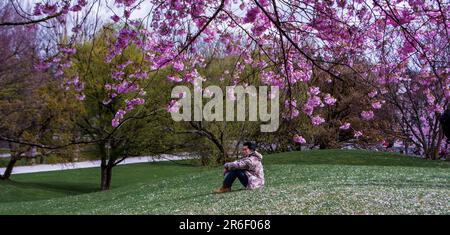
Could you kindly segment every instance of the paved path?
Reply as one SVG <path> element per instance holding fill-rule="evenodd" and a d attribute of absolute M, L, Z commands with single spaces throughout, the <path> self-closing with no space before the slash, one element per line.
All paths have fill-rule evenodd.
<path fill-rule="evenodd" d="M 41 164 L 29 166 L 17 166 L 13 168 L 12 174 L 30 173 L 37 172 L 55 171 L 73 169 L 90 168 L 99 167 L 101 163 L 99 159 L 94 161 L 89 161 L 69 163 L 49 164 Z M 126 159 L 118 164 L 121 165 L 139 163 L 151 162 L 155 162 L 175 160 L 191 159 L 195 157 L 181 156 L 164 154 L 156 157 L 152 156 L 132 157 Z M 5 168 L 0 168 L 0 174 L 3 174 Z"/>
<path fill-rule="evenodd" d="M 0 154 L 0 158 L 9 158 L 10 156 L 10 154 L 8 153 L 4 153 L 6 154 Z"/>

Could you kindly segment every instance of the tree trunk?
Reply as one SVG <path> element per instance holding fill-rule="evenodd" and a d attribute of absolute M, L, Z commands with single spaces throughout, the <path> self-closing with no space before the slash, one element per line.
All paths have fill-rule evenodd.
<path fill-rule="evenodd" d="M 322 149 L 327 149 L 327 144 L 323 142 L 322 141 L 319 145 L 319 149 L 324 150 Z"/>
<path fill-rule="evenodd" d="M 408 150 L 408 146 L 409 147 L 407 142 L 405 141 L 403 142 L 404 148 L 404 154 L 407 155 L 409 154 Z"/>
<path fill-rule="evenodd" d="M 425 153 L 425 159 L 432 160 L 436 160 L 437 158 L 438 151 L 436 150 L 439 148 L 435 147 L 430 147 L 432 148 L 428 148 L 428 149 Z"/>
<path fill-rule="evenodd" d="M 227 160 L 228 159 L 228 155 L 224 148 L 221 146 L 219 147 L 220 153 L 220 154 L 219 158 L 216 159 L 216 163 L 220 164 L 224 164 Z"/>
<path fill-rule="evenodd" d="M 101 187 L 100 185 L 101 191 L 104 191 L 109 190 L 111 182 L 112 174 L 112 167 L 105 165 L 104 167 L 102 164 L 101 169 Z"/>
<path fill-rule="evenodd" d="M 440 158 L 440 152 L 442 144 L 443 138 L 444 137 L 442 128 L 439 129 L 437 144 L 436 145 L 434 156 L 434 159 L 432 160 L 436 160 Z"/>
<path fill-rule="evenodd" d="M 101 191 L 105 191 L 109 190 L 111 182 L 112 168 L 112 164 L 109 164 L 111 159 L 110 158 L 110 144 L 107 142 L 101 142 L 98 147 L 99 147 L 100 152 L 101 156 L 101 178 L 100 189 Z"/>
<path fill-rule="evenodd" d="M 0 178 L 0 179 L 4 180 L 8 180 L 10 177 L 15 164 L 16 163 L 18 159 L 15 155 L 11 155 L 10 161 L 9 161 L 4 173 Z"/>

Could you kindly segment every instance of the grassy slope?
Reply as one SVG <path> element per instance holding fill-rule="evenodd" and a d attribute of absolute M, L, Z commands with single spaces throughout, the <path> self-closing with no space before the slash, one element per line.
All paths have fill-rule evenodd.
<path fill-rule="evenodd" d="M 117 167 L 113 173 L 113 189 L 108 192 L 95 192 L 98 186 L 99 169 L 88 169 L 16 175 L 11 182 L 0 182 L 0 214 L 196 214 L 347 214 L 407 214 L 411 213 L 428 214 L 450 214 L 450 162 L 436 162 L 404 157 L 394 154 L 358 151 L 328 150 L 324 151 L 296 152 L 270 155 L 264 159 L 266 178 L 266 188 L 249 191 L 235 191 L 228 194 L 216 195 L 210 193 L 213 188 L 219 186 L 222 179 L 220 168 L 211 169 L 179 165 L 172 163 L 137 164 Z M 234 190 L 241 187 L 237 181 Z"/>

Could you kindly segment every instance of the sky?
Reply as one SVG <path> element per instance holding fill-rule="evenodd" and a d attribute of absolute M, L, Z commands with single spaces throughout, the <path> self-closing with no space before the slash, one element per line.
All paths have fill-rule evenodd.
<path fill-rule="evenodd" d="M 106 22 L 114 13 L 115 11 L 119 16 L 123 14 L 122 9 L 119 9 L 113 5 L 115 0 L 88 0 L 88 4 L 85 10 L 90 7 L 94 3 L 96 3 L 92 11 L 99 9 L 99 18 Z M 48 0 L 11 0 L 18 9 L 23 9 L 26 13 L 31 13 L 34 5 L 39 2 L 45 2 Z M 140 8 L 134 11 L 131 18 L 141 18 L 147 15 L 151 7 L 151 4 L 149 0 L 139 0 L 140 4 Z M 55 0 L 51 0 L 51 2 L 58 2 Z M 76 3 L 76 0 L 72 0 L 73 3 Z M 100 3 L 100 7 L 98 9 L 98 3 Z"/>

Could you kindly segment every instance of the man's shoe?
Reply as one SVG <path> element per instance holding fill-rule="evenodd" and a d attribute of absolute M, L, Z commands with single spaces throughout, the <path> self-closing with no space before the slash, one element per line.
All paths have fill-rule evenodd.
<path fill-rule="evenodd" d="M 220 187 L 220 188 L 214 190 L 213 192 L 216 193 L 222 193 L 231 192 L 231 188 Z"/>

